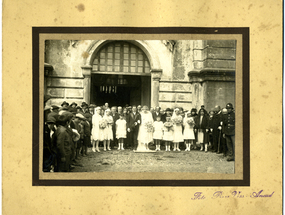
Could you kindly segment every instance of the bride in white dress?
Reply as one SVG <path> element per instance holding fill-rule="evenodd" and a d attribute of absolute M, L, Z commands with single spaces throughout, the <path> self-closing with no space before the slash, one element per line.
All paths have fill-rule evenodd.
<path fill-rule="evenodd" d="M 151 112 L 149 111 L 147 106 L 143 106 L 141 114 L 141 124 L 139 128 L 138 137 L 138 146 L 136 151 L 149 151 L 148 144 L 153 141 L 153 130 L 151 130 L 151 128 L 153 125 L 153 118 Z"/>

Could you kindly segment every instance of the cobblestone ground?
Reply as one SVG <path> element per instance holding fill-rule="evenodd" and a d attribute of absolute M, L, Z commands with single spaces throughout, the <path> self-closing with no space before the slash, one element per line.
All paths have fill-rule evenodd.
<path fill-rule="evenodd" d="M 113 149 L 110 151 L 103 151 L 103 148 L 100 148 L 101 152 L 92 152 L 90 147 L 88 150 L 88 156 L 84 157 L 80 157 L 80 159 L 72 172 L 116 172 L 179 172 L 222 173 L 234 173 L 234 162 L 227 162 L 225 157 L 223 155 L 210 152 L 205 153 L 205 152 L 197 150 L 192 150 L 189 152 L 182 151 L 178 152 L 169 151 L 171 152 L 160 151 L 156 152 L 135 152 L 129 149 L 121 150 Z M 154 149 L 153 145 L 150 149 Z"/>

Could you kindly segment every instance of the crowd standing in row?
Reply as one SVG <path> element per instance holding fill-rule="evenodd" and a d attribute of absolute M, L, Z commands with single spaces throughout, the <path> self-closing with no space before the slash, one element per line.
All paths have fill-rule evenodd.
<path fill-rule="evenodd" d="M 156 152 L 162 150 L 163 145 L 165 151 L 181 151 L 182 148 L 186 151 L 201 149 L 200 151 L 222 153 L 227 157 L 227 161 L 234 161 L 235 135 L 235 115 L 232 104 L 228 103 L 222 110 L 218 105 L 208 113 L 202 105 L 198 113 L 194 107 L 189 111 L 185 111 L 181 108 L 161 110 L 159 107 L 149 110 L 147 106 L 137 106 L 115 107 L 109 108 L 108 103 L 101 107 L 97 107 L 94 105 L 89 105 L 84 102 L 79 107 L 75 102 L 70 105 L 64 101 L 60 107 L 54 105 L 45 111 L 44 140 L 44 160 L 43 165 L 44 171 L 50 171 L 67 172 L 75 165 L 80 165 L 79 161 L 82 156 L 86 156 L 88 147 L 92 147 L 92 152 L 100 152 L 99 144 L 103 142 L 103 151 L 109 151 L 113 149 L 122 150 L 129 148 L 135 151 L 149 151 L 149 144 L 154 143 Z"/>

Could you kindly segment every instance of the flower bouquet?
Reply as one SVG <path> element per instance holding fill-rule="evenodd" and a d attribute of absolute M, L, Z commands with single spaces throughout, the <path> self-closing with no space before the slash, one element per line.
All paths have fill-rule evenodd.
<path fill-rule="evenodd" d="M 195 124 L 194 120 L 192 119 L 194 118 L 189 118 L 191 119 L 187 119 L 186 121 L 190 126 L 194 126 Z"/>
<path fill-rule="evenodd" d="M 181 125 L 183 120 L 181 116 L 177 116 L 179 117 L 175 117 L 173 120 L 174 123 L 179 125 L 180 123 Z"/>
<path fill-rule="evenodd" d="M 173 130 L 173 123 L 171 122 L 165 122 L 164 125 L 167 129 L 168 131 Z"/>
<path fill-rule="evenodd" d="M 154 128 L 152 122 L 146 122 L 145 125 L 147 129 L 147 132 L 153 132 L 154 130 Z"/>
<path fill-rule="evenodd" d="M 108 125 L 113 125 L 113 118 L 112 117 L 108 117 L 106 121 Z"/>
<path fill-rule="evenodd" d="M 99 123 L 99 128 L 101 129 L 105 129 L 107 126 L 107 122 L 105 120 L 101 120 Z"/>

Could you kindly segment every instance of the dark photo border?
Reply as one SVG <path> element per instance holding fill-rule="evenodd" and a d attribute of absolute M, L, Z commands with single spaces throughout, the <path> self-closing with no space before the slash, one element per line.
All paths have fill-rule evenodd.
<path fill-rule="evenodd" d="M 233 28 L 212 28 L 190 27 L 155 27 L 151 28 L 137 27 L 32 27 L 32 55 L 33 63 L 32 67 L 33 77 L 33 84 L 32 88 L 33 94 L 33 108 L 32 113 L 33 117 L 32 130 L 32 185 L 35 186 L 177 186 L 179 187 L 186 186 L 250 186 L 250 102 L 250 85 L 249 79 L 250 75 L 249 66 L 249 27 Z M 213 35 L 224 34 L 237 34 L 242 35 L 242 82 L 243 92 L 242 96 L 243 102 L 243 158 L 243 180 L 94 180 L 43 180 L 39 179 L 39 144 L 42 142 L 39 140 L 40 126 L 39 116 L 40 114 L 40 98 L 39 55 L 40 57 L 39 40 L 40 34 L 56 34 L 61 34 L 209 34 Z"/>

